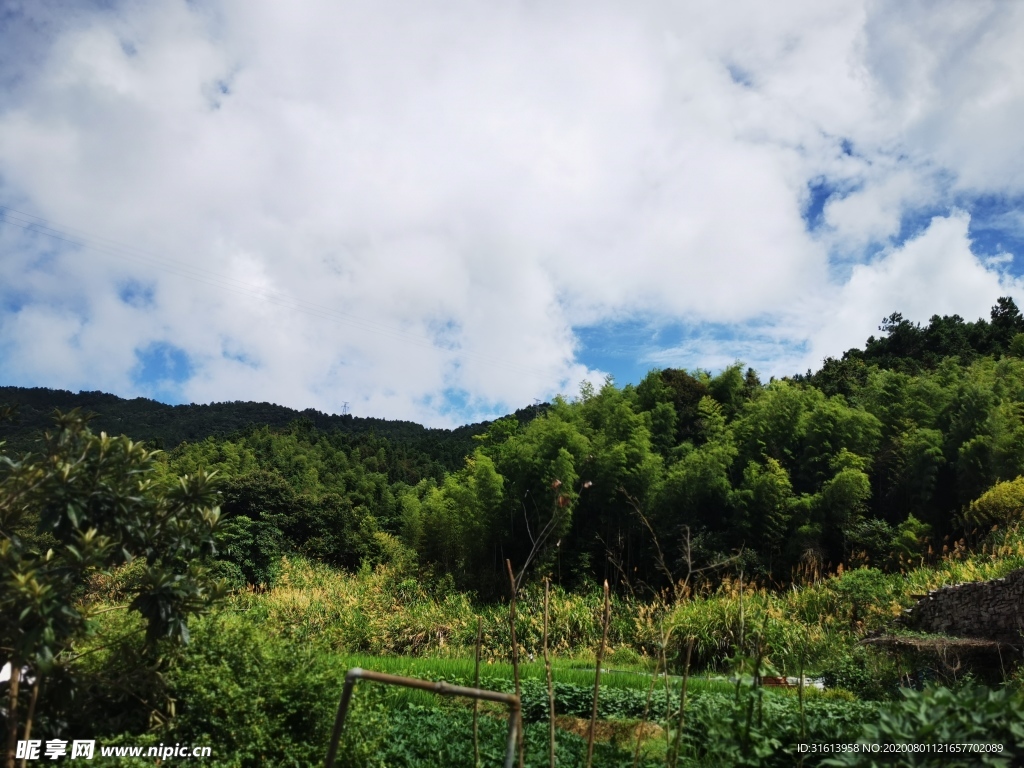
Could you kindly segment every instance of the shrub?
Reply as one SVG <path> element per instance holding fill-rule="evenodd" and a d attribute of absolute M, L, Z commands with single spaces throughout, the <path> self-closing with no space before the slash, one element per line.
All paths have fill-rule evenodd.
<path fill-rule="evenodd" d="M 1024 475 L 1013 480 L 997 483 L 970 504 L 965 514 L 965 518 L 968 523 L 981 526 L 1004 525 L 1024 520 Z"/>
<path fill-rule="evenodd" d="M 247 615 L 225 612 L 197 623 L 192 644 L 167 677 L 168 691 L 179 703 L 164 740 L 213 746 L 219 763 L 248 766 L 269 764 L 302 766 L 320 763 L 324 758 L 345 671 L 323 648 L 307 643 L 294 643 L 261 630 Z"/>
<path fill-rule="evenodd" d="M 830 688 L 842 688 L 864 699 L 876 700 L 893 698 L 899 689 L 900 675 L 895 663 L 887 657 L 860 646 L 838 649 L 836 653 L 821 670 L 821 675 L 826 686 Z"/>

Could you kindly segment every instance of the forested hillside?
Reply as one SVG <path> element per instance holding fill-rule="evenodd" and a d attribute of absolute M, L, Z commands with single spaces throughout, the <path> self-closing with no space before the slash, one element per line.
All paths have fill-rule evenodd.
<path fill-rule="evenodd" d="M 1019 486 L 996 486 L 1024 473 L 1024 359 L 1024 320 L 1011 299 L 1003 298 L 993 308 L 990 322 L 935 317 L 925 329 L 893 315 L 881 325 L 883 336 L 808 375 L 762 384 L 754 371 L 737 364 L 717 374 L 676 370 L 653 371 L 638 386 L 585 388 L 574 401 L 557 401 L 546 416 L 522 427 L 511 421 L 494 423 L 465 467 L 439 487 L 426 483 L 400 494 L 406 542 L 423 558 L 471 585 L 498 580 L 504 556 L 523 564 L 531 557 L 538 571 L 550 570 L 566 585 L 606 576 L 627 590 L 685 575 L 687 570 L 732 559 L 730 567 L 783 584 L 800 564 L 827 569 L 863 563 L 888 568 L 940 553 L 954 542 L 1020 516 Z"/>
<path fill-rule="evenodd" d="M 31 448 L 27 435 L 40 432 L 53 408 L 79 407 L 99 414 L 91 426 L 165 446 L 164 471 L 173 475 L 216 469 L 223 476 L 229 559 L 251 583 L 270 583 L 280 554 L 294 552 L 350 569 L 401 553 L 436 575 L 449 574 L 457 586 L 493 596 L 502 590 L 505 559 L 570 588 L 608 577 L 619 592 L 656 588 L 712 563 L 782 584 L 798 566 L 826 569 L 865 563 L 885 568 L 939 554 L 955 542 L 1017 515 L 1018 485 L 997 486 L 1024 473 L 1024 319 L 1011 299 L 1000 298 L 987 321 L 935 316 L 925 328 L 892 314 L 880 328 L 882 335 L 805 375 L 766 383 L 739 363 L 716 374 L 670 369 L 652 372 L 636 386 L 583 387 L 575 398 L 452 431 L 251 403 L 175 406 L 90 393 L 2 388 L 0 399 L 18 407 L 16 424 L 2 427 L 10 448 Z"/>
<path fill-rule="evenodd" d="M 577 396 L 454 432 L 249 403 L 173 407 L 103 394 L 0 389 L 3 455 L 0 477 L 0 648 L 11 665 L 0 693 L 11 767 L 17 741 L 95 736 L 105 746 L 176 743 L 212 746 L 215 766 L 318 764 L 325 753 L 344 670 L 357 666 L 522 693 L 526 765 L 552 765 L 590 765 L 580 717 L 604 724 L 594 766 L 872 765 L 873 753 L 804 754 L 801 744 L 985 744 L 1008 760 L 1024 756 L 1018 644 L 906 632 L 893 623 L 920 595 L 942 585 L 1002 577 L 1024 566 L 1024 319 L 1010 299 L 999 299 L 988 322 L 936 317 L 924 328 L 892 314 L 868 343 L 806 375 L 766 382 L 739 363 L 718 372 L 655 369 L 636 385 L 583 386 Z M 505 725 L 483 710 L 472 742 L 468 707 L 420 696 L 364 692 L 346 734 L 343 765 L 466 766 L 499 759 Z M 798 676 L 798 688 L 765 692 L 764 676 Z M 548 653 L 555 672 L 514 660 Z M 620 675 L 598 678 L 606 648 Z M 53 418 L 52 408 L 97 411 L 91 426 L 75 411 Z M 102 430 L 163 444 L 160 452 Z M 804 690 L 808 671 L 829 689 Z M 887 632 L 888 650 L 865 644 Z M 471 660 L 484 657 L 485 677 Z"/>
<path fill-rule="evenodd" d="M 457 468 L 473 447 L 472 436 L 486 430 L 486 424 L 470 424 L 453 430 L 427 428 L 411 422 L 329 414 L 312 409 L 300 411 L 270 403 L 236 402 L 171 406 L 144 398 L 128 400 L 105 393 L 0 386 L 0 402 L 17 408 L 17 420 L 0 425 L 0 439 L 6 442 L 9 450 L 31 450 L 43 430 L 51 426 L 54 409 L 69 411 L 77 407 L 93 415 L 91 429 L 112 434 L 127 434 L 137 440 L 145 440 L 151 447 L 170 450 L 185 442 L 195 442 L 211 437 L 227 437 L 261 425 L 280 430 L 297 421 L 307 422 L 321 431 L 380 437 L 399 443 L 446 468 Z M 543 406 L 531 406 L 516 412 L 515 417 L 526 422 L 542 411 Z"/>

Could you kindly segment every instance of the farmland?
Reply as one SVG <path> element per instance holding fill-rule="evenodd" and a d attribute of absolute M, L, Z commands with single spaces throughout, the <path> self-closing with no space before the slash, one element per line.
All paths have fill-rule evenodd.
<path fill-rule="evenodd" d="M 898 623 L 903 612 L 936 587 L 1000 578 L 1024 566 L 1024 318 L 1009 299 L 1000 299 L 989 322 L 936 317 L 926 329 L 892 315 L 883 336 L 809 374 L 765 383 L 738 363 L 719 372 L 655 370 L 637 385 L 581 386 L 579 395 L 452 431 L 255 406 L 178 406 L 6 387 L 1 436 L 13 446 L 0 465 L 0 646 L 12 667 L 3 695 L 7 742 L 88 737 L 109 745 L 203 744 L 217 766 L 311 765 L 323 762 L 346 670 L 356 667 L 467 686 L 487 687 L 522 695 L 524 765 L 550 765 L 552 697 L 559 766 L 881 765 L 872 753 L 813 751 L 800 745 L 971 743 L 1002 751 L 961 755 L 893 752 L 893 764 L 1009 765 L 1024 754 L 1020 644 L 930 635 Z M 497 763 L 504 747 L 505 711 L 416 691 L 359 683 L 339 760 L 345 766 L 447 766 Z M 52 412 L 45 436 L 36 428 L 50 398 L 66 409 L 83 398 L 126 435 L 95 432 L 82 411 Z M 816 679 L 826 686 L 764 687 L 762 677 Z M 965 642 L 999 651 L 984 664 L 959 652 Z M 183 408 L 190 437 L 182 442 L 174 408 Z M 167 446 L 163 453 L 132 439 L 132 433 Z M 272 415 L 275 425 L 246 422 L 256 413 Z M 543 665 L 545 644 L 551 658 L 552 688 Z"/>
<path fill-rule="evenodd" d="M 507 605 L 476 606 L 465 596 L 431 594 L 429 585 L 413 587 L 386 566 L 348 576 L 300 559 L 282 562 L 280 586 L 268 592 L 241 591 L 215 612 L 196 620 L 191 641 L 162 680 L 162 701 L 152 699 L 152 681 L 138 680 L 120 695 L 147 697 L 154 710 L 176 701 L 175 717 L 148 739 L 213 745 L 218 765 L 317 764 L 323 759 L 345 671 L 353 667 L 473 686 L 476 616 L 484 626 L 480 686 L 510 693 L 513 689 Z M 790 765 L 800 759 L 798 743 L 854 743 L 887 711 L 902 712 L 899 690 L 906 675 L 922 673 L 909 662 L 861 648 L 847 618 L 858 603 L 869 626 L 882 626 L 919 590 L 964 579 L 995 577 L 1024 564 L 1024 540 L 1011 535 L 998 552 L 952 560 L 895 577 L 864 569 L 822 579 L 780 595 L 752 585 L 744 588 L 747 655 L 734 647 L 720 664 L 692 670 L 687 683 L 687 704 L 677 764 Z M 663 765 L 672 758 L 683 672 L 676 635 L 702 641 L 737 635 L 740 591 L 733 583 L 654 613 L 647 604 L 616 601 L 606 671 L 601 677 L 594 765 Z M 472 704 L 423 692 L 360 683 L 342 744 L 342 765 L 473 765 Z M 594 651 L 600 640 L 600 596 L 556 592 L 551 596 L 552 638 L 560 638 L 553 664 L 559 765 L 584 765 L 594 681 Z M 540 595 L 528 588 L 517 605 L 518 636 L 523 638 L 521 676 L 527 765 L 545 765 L 548 756 L 547 691 L 539 644 Z M 84 659 L 81 674 L 98 680 L 127 679 L 144 650 L 137 644 L 99 649 Z M 482 764 L 499 765 L 504 751 L 506 713 L 501 706 L 483 705 L 478 723 Z M 759 643 L 761 671 L 789 675 L 824 676 L 830 688 L 754 688 L 752 676 Z M 1009 739 L 1021 698 L 992 704 L 993 717 L 975 728 L 974 738 L 994 738 L 1002 726 Z M 917 701 L 901 732 L 888 737 L 913 742 L 933 715 Z M 133 618 L 113 610 L 101 619 L 110 625 L 96 635 L 128 635 Z M 956 679 L 947 672 L 946 688 L 929 689 L 929 697 L 948 690 L 975 697 L 971 675 Z M 95 588 L 117 594 L 131 585 L 130 567 Z M 661 631 L 671 635 L 666 645 L 670 676 L 656 676 Z M 106 694 L 90 703 L 89 712 L 117 710 Z M 575 623 L 575 635 L 557 629 L 558 622 Z M 963 727 L 946 705 L 950 729 Z M 804 756 L 806 766 L 821 764 L 822 756 Z M 126 723 L 104 724 L 112 735 Z M 423 638 L 413 649 L 407 639 Z"/>

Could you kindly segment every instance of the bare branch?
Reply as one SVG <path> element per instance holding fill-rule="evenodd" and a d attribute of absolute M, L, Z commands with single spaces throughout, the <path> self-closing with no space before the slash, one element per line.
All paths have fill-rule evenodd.
<path fill-rule="evenodd" d="M 676 582 L 676 578 L 667 564 L 657 536 L 651 524 L 640 508 L 639 502 L 626 491 L 624 487 L 620 487 L 619 491 L 625 497 L 635 513 L 640 519 L 652 537 L 656 551 L 656 563 L 661 571 L 666 575 L 670 584 L 674 585 Z"/>
<path fill-rule="evenodd" d="M 743 549 L 737 554 L 720 561 L 698 568 L 693 568 L 693 560 L 691 540 L 691 532 L 689 526 L 685 525 L 684 553 L 683 558 L 687 568 L 686 576 L 681 580 L 677 578 L 669 566 L 660 546 L 660 542 L 651 523 L 641 510 L 639 502 L 626 491 L 624 487 L 620 487 L 619 491 L 626 498 L 628 503 L 652 537 L 656 552 L 655 559 L 658 569 L 667 577 L 673 591 L 673 595 L 676 601 L 680 600 L 684 595 L 694 574 L 720 568 L 738 559 L 742 554 Z"/>
<path fill-rule="evenodd" d="M 628 574 L 622 564 L 621 559 L 615 556 L 607 543 L 598 533 L 597 538 L 605 547 L 607 560 L 621 575 L 622 580 L 630 594 L 630 596 L 635 598 L 636 594 L 631 582 Z"/>

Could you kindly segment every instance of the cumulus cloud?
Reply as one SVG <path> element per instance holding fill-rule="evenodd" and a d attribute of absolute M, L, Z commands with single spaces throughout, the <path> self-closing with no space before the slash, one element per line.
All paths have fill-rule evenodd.
<path fill-rule="evenodd" d="M 903 149 L 949 173 L 957 187 L 991 193 L 1020 192 L 1024 155 L 1018 134 L 1014 129 L 1024 118 L 1024 55 L 1016 41 L 1024 25 L 1024 8 L 1020 4 L 991 2 L 963 3 L 947 0 L 937 3 L 914 1 L 897 5 L 874 3 L 864 31 L 865 58 L 878 92 L 877 110 L 884 115 L 884 122 Z"/>
<path fill-rule="evenodd" d="M 0 359 L 8 381 L 195 400 L 257 399 L 336 411 L 347 401 L 356 413 L 445 424 L 489 416 L 602 377 L 573 330 L 632 318 L 691 327 L 687 343 L 637 354 L 657 363 L 715 366 L 734 352 L 770 371 L 864 341 L 846 337 L 893 311 L 976 315 L 1017 283 L 970 253 L 969 196 L 1019 194 L 1023 158 L 1015 131 L 1024 103 L 1024 58 L 1011 43 L 1024 18 L 1013 4 L 917 4 L 748 2 L 726 15 L 699 4 L 576 2 L 482 6 L 465 3 L 172 1 L 148 4 L 35 3 L 11 6 L 0 31 L 0 204 L 41 218 L 6 212 L 0 232 Z M 908 219 L 926 209 L 938 215 L 924 233 L 901 243 Z M 813 185 L 828 192 L 818 225 L 806 217 Z"/>
<path fill-rule="evenodd" d="M 959 314 L 967 319 L 987 318 L 997 296 L 1022 294 L 1020 280 L 1002 270 L 1008 259 L 979 259 L 972 251 L 968 232 L 970 217 L 965 212 L 957 211 L 948 216 L 934 218 L 921 234 L 883 253 L 874 262 L 855 266 L 847 282 L 821 308 L 820 324 L 810 332 L 812 362 L 819 362 L 822 358 L 862 344 L 869 335 L 877 335 L 880 321 L 898 310 L 907 320 L 927 324 L 931 316 Z"/>

